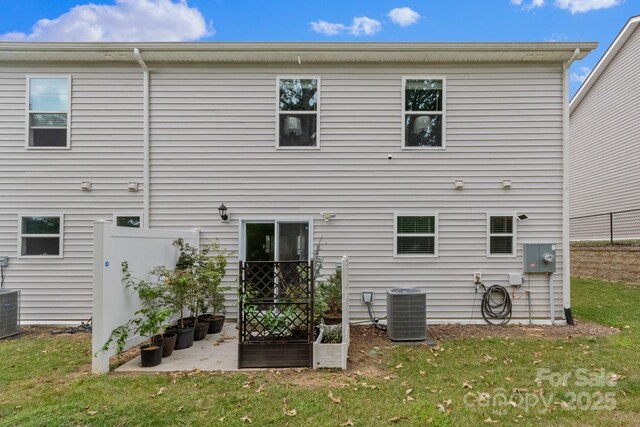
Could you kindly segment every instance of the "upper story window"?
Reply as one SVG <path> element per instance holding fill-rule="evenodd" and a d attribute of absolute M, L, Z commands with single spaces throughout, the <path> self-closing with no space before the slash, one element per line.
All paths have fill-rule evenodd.
<path fill-rule="evenodd" d="M 319 102 L 319 78 L 279 78 L 278 83 L 278 127 L 277 131 L 278 137 L 277 145 L 281 148 L 319 148 L 318 122 Z"/>
<path fill-rule="evenodd" d="M 403 96 L 403 139 L 404 148 L 445 148 L 445 78 L 405 78 Z"/>
<path fill-rule="evenodd" d="M 515 256 L 515 224 L 513 215 L 488 215 L 488 256 Z"/>
<path fill-rule="evenodd" d="M 396 215 L 395 220 L 395 256 L 437 256 L 437 215 Z"/>
<path fill-rule="evenodd" d="M 28 112 L 27 122 L 28 126 L 27 147 L 31 148 L 62 149 L 69 148 L 70 144 L 69 131 L 70 101 L 70 77 L 27 77 L 28 93 Z"/>
<path fill-rule="evenodd" d="M 20 214 L 19 219 L 20 223 L 19 250 L 19 257 L 37 257 L 41 256 L 62 257 L 62 231 L 63 215 L 52 215 L 48 216 L 40 215 L 29 216 Z"/>

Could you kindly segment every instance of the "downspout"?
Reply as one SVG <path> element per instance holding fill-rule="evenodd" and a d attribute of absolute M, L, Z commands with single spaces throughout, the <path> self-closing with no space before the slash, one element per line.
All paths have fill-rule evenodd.
<path fill-rule="evenodd" d="M 569 104 L 569 71 L 572 64 L 576 59 L 580 53 L 580 49 L 576 48 L 571 58 L 563 64 L 563 216 L 562 220 L 563 274 L 563 297 L 564 317 L 568 324 L 574 325 L 571 309 L 570 288 L 570 218 L 570 196 L 569 187 L 570 127 Z"/>
<path fill-rule="evenodd" d="M 144 61 L 138 48 L 134 48 L 133 53 L 143 72 L 143 180 L 144 184 L 143 201 L 143 228 L 149 228 L 150 222 L 150 149 L 149 126 L 149 69 Z"/>

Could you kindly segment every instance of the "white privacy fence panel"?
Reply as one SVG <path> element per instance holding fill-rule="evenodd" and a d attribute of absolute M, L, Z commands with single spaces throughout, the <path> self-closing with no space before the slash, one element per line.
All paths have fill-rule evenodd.
<path fill-rule="evenodd" d="M 121 262 L 127 261 L 133 278 L 151 280 L 150 272 L 153 268 L 163 265 L 170 267 L 174 266 L 178 255 L 177 249 L 171 245 L 173 241 L 180 238 L 195 246 L 199 246 L 199 230 L 179 231 L 155 229 L 143 229 L 123 227 L 117 227 L 106 221 L 95 221 L 94 226 L 93 310 L 92 356 L 92 369 L 94 373 L 105 373 L 109 371 L 109 358 L 116 353 L 113 349 L 106 351 L 100 350 L 110 335 L 113 329 L 129 320 L 140 307 L 139 299 L 123 284 Z M 143 341 L 139 335 L 128 339 L 127 348 Z"/>

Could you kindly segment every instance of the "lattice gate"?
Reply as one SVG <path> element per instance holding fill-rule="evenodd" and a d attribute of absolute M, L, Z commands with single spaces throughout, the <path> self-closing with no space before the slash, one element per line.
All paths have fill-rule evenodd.
<path fill-rule="evenodd" d="M 315 334 L 314 311 L 314 268 L 313 261 L 245 262 L 239 261 L 239 343 L 238 364 L 239 368 L 277 367 L 312 367 L 312 346 Z"/>

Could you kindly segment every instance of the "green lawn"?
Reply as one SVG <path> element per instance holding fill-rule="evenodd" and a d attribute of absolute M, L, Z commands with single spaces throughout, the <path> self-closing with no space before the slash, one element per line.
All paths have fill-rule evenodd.
<path fill-rule="evenodd" d="M 621 334 L 606 337 L 555 340 L 545 339 L 466 339 L 444 341 L 441 350 L 433 352 L 424 347 L 397 347 L 391 350 L 382 349 L 380 369 L 389 371 L 388 379 L 372 378 L 357 373 L 324 372 L 237 374 L 146 375 L 132 376 L 117 375 L 95 376 L 86 372 L 90 355 L 89 342 L 72 336 L 25 337 L 0 342 L 0 425 L 249 425 L 249 418 L 253 425 L 351 425 L 360 426 L 383 425 L 444 425 L 459 426 L 490 425 L 640 425 L 640 287 L 589 280 L 575 279 L 572 286 L 574 313 L 577 319 L 588 319 L 621 328 Z M 566 385 L 535 381 L 538 368 L 559 374 L 569 374 Z M 614 385 L 601 385 L 596 375 L 601 369 L 614 380 Z M 578 374 L 591 380 L 594 384 L 580 384 L 575 371 L 580 368 Z"/>

